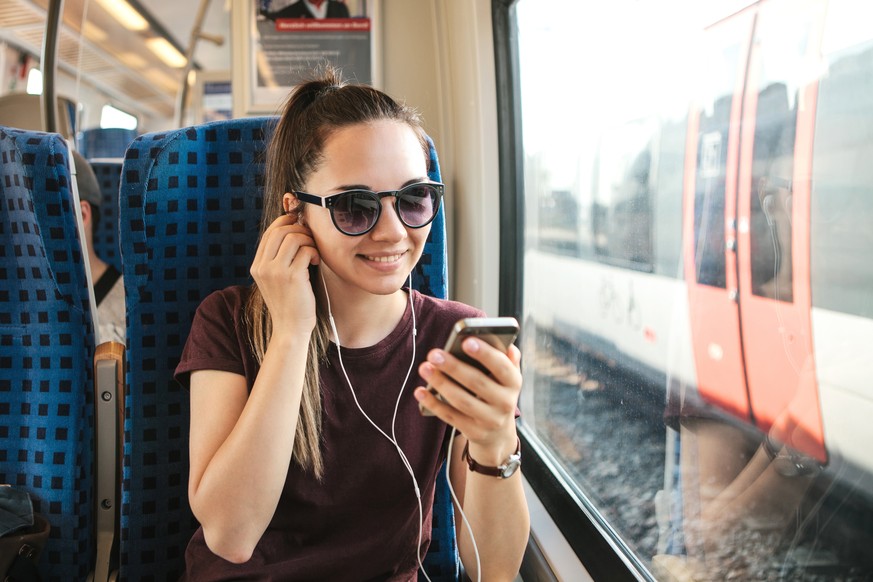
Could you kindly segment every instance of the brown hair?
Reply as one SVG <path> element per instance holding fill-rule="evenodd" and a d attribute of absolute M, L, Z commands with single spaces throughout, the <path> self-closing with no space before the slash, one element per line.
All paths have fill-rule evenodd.
<path fill-rule="evenodd" d="M 326 140 L 335 131 L 344 127 L 381 120 L 393 120 L 408 124 L 418 135 L 425 159 L 429 159 L 427 141 L 419 116 L 414 110 L 369 86 L 344 82 L 338 70 L 328 67 L 315 78 L 299 85 L 290 94 L 275 128 L 267 150 L 264 203 L 260 236 L 284 212 L 283 197 L 286 192 L 303 190 L 307 179 L 320 165 Z M 324 472 L 320 446 L 321 430 L 321 392 L 319 388 L 319 365 L 324 360 L 330 339 L 330 329 L 326 309 L 319 301 L 316 293 L 318 321 L 310 339 L 299 418 L 296 430 L 292 458 L 299 466 L 320 478 Z M 254 283 L 246 308 L 247 326 L 251 347 L 259 362 L 263 360 L 272 332 L 270 313 L 258 288 Z M 310 281 L 318 281 L 316 267 L 311 267 Z M 299 207 L 293 212 L 302 212 Z"/>

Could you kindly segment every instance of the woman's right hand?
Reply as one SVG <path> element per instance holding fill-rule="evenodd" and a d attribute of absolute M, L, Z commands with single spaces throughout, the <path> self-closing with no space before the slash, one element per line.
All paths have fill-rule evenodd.
<path fill-rule="evenodd" d="M 310 334 L 316 323 L 315 299 L 309 276 L 309 265 L 319 265 L 320 257 L 310 230 L 298 222 L 296 215 L 282 215 L 273 222 L 264 233 L 258 246 L 250 271 L 270 312 L 274 334 L 284 332 Z"/>

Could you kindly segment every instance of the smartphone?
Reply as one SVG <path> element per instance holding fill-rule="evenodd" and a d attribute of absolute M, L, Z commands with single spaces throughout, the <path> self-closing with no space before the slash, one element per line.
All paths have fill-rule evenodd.
<path fill-rule="evenodd" d="M 519 325 L 516 319 L 512 317 L 482 317 L 480 318 L 467 318 L 460 320 L 455 324 L 443 349 L 459 359 L 477 368 L 486 374 L 490 374 L 487 368 L 467 355 L 460 346 L 467 337 L 476 337 L 505 352 L 515 340 L 519 332 Z M 441 395 L 429 383 L 427 389 L 442 401 Z M 433 414 L 421 405 L 419 407 L 422 414 L 428 416 Z"/>

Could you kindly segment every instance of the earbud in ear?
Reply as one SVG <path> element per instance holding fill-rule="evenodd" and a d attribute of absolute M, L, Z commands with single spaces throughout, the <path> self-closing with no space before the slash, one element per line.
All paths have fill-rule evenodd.
<path fill-rule="evenodd" d="M 282 202 L 284 212 L 286 215 L 290 215 L 294 212 L 294 207 L 292 201 L 292 195 L 286 192 L 283 197 Z"/>

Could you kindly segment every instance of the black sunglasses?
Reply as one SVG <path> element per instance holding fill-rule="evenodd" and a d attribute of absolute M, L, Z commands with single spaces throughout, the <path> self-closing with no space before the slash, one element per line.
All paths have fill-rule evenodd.
<path fill-rule="evenodd" d="M 335 227 L 342 233 L 352 236 L 362 235 L 374 228 L 381 214 L 382 208 L 381 199 L 390 196 L 395 198 L 394 208 L 401 222 L 408 228 L 420 228 L 429 224 L 436 217 L 444 192 L 444 185 L 440 183 L 422 182 L 408 185 L 398 190 L 377 192 L 366 190 L 349 190 L 327 197 L 323 197 L 298 191 L 292 192 L 300 201 L 328 208 Z"/>

